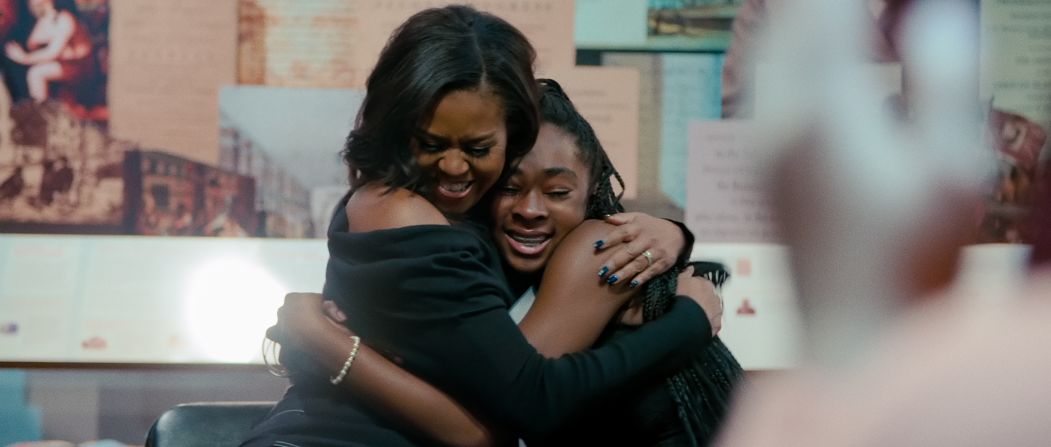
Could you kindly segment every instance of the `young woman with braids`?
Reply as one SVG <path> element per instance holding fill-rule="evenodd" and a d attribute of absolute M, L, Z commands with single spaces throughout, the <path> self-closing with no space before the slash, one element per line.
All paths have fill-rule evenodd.
<path fill-rule="evenodd" d="M 541 127 L 534 149 L 513 166 L 511 173 L 495 187 L 490 209 L 492 232 L 515 292 L 524 294 L 510 310 L 516 321 L 527 315 L 523 325 L 556 317 L 560 309 L 549 306 L 530 309 L 538 283 L 543 291 L 542 276 L 559 275 L 557 260 L 543 275 L 555 252 L 576 243 L 565 239 L 576 227 L 598 225 L 606 215 L 624 212 L 610 179 L 623 183 L 591 129 L 555 81 L 541 81 Z M 725 346 L 718 339 L 694 352 L 689 364 L 674 373 L 628 384 L 562 421 L 558 430 L 532 440 L 531 445 L 705 445 L 712 439 L 727 408 L 730 394 L 743 372 Z M 287 299 L 274 335 L 289 345 L 312 352 L 333 372 L 338 370 L 345 350 L 327 348 L 342 343 L 347 350 L 348 332 L 323 315 L 320 295 L 294 294 Z M 643 320 L 652 321 L 667 311 L 675 292 L 678 268 L 653 278 L 635 298 L 634 304 L 608 327 L 599 344 L 606 344 L 633 331 Z M 393 393 L 389 390 L 368 389 L 366 398 L 394 405 L 434 407 L 426 401 L 444 398 L 423 384 L 407 384 L 409 390 L 427 389 L 426 398 L 411 392 Z M 548 346 L 545 355 L 556 356 L 588 347 L 584 345 L 553 346 L 562 333 L 539 324 L 529 340 Z M 441 439 L 426 426 L 445 413 L 421 411 L 403 418 L 405 424 Z M 447 420 L 441 429 L 458 434 L 479 431 L 478 427 L 459 427 Z M 329 314 L 336 320 L 346 319 L 329 305 Z M 350 377 L 378 373 L 370 371 L 353 371 Z M 576 319 L 595 318 L 566 310 Z M 644 215 L 626 214 L 630 219 L 641 219 Z M 396 367 L 383 373 L 402 374 Z"/>
<path fill-rule="evenodd" d="M 525 233 L 550 221 L 550 225 L 572 228 L 589 219 L 596 220 L 612 214 L 625 212 L 611 182 L 616 179 L 623 191 L 623 181 L 606 154 L 589 123 L 582 117 L 556 82 L 543 79 L 541 91 L 541 130 L 535 148 L 517 164 L 510 177 L 499 187 L 492 208 L 494 237 L 508 267 L 513 284 L 538 284 L 546 259 L 533 257 L 518 247 L 513 238 L 500 236 Z M 687 366 L 668 378 L 640 385 L 635 392 L 618 393 L 595 404 L 594 408 L 585 411 L 561 433 L 549 440 L 548 444 L 569 445 L 705 445 L 712 439 L 729 405 L 730 395 L 744 372 L 725 345 L 716 337 Z M 653 320 L 666 312 L 675 293 L 678 268 L 650 281 L 619 322 L 609 326 L 599 341 L 601 345 L 631 332 L 634 324 Z M 573 190 L 592 191 L 588 197 L 560 198 L 556 194 Z M 512 309 L 512 314 L 521 313 L 529 294 Z M 565 175 L 564 183 L 577 183 L 572 189 L 560 186 L 557 178 Z M 595 411 L 604 407 L 622 409 L 614 412 Z"/>
<path fill-rule="evenodd" d="M 487 230 L 471 223 L 470 215 L 511 164 L 534 145 L 539 125 L 537 85 L 532 74 L 534 52 L 526 39 L 505 21 L 463 5 L 421 11 L 401 26 L 390 39 L 367 83 L 366 97 L 344 152 L 353 187 L 330 225 L 325 297 L 348 316 L 344 324 L 358 333 L 350 339 L 337 332 L 336 342 L 319 345 L 320 371 L 284 337 L 281 361 L 290 371 L 293 386 L 243 445 L 356 445 L 407 446 L 433 443 L 471 444 L 502 440 L 483 429 L 490 426 L 525 439 L 548 439 L 578 410 L 622 388 L 663 375 L 689 362 L 690 353 L 709 343 L 721 309 L 710 285 L 684 275 L 668 313 L 633 332 L 594 349 L 552 358 L 549 352 L 579 351 L 594 343 L 609 319 L 640 289 L 632 280 L 651 263 L 670 263 L 660 255 L 679 251 L 682 241 L 678 228 L 669 223 L 680 244 L 669 249 L 652 235 L 654 225 L 634 225 L 649 236 L 637 236 L 613 253 L 595 253 L 594 240 L 624 241 L 608 223 L 591 222 L 564 236 L 564 249 L 552 255 L 550 265 L 557 268 L 541 281 L 535 306 L 519 327 L 506 313 L 513 299 Z M 517 241 L 536 250 L 552 243 L 542 236 Z M 600 280 L 594 273 L 604 266 L 625 279 Z M 356 393 L 348 397 L 332 388 L 345 380 Z M 398 424 L 398 420 L 420 421 L 417 432 Z"/>

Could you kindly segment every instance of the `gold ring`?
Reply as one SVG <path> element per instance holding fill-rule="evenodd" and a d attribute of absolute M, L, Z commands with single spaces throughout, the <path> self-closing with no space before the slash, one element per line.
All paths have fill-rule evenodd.
<path fill-rule="evenodd" d="M 647 267 L 651 266 L 653 263 L 652 253 L 648 250 L 647 250 L 642 253 L 642 254 L 646 259 L 648 264 Z"/>

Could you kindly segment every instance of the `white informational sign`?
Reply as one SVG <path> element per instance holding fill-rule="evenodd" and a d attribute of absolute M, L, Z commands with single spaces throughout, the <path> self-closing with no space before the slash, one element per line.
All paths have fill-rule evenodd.
<path fill-rule="evenodd" d="M 788 250 L 785 246 L 770 244 L 727 244 L 697 243 L 693 250 L 693 260 L 715 261 L 723 264 L 732 275 L 720 293 L 724 301 L 723 327 L 719 335 L 745 370 L 762 370 L 790 368 L 798 365 L 801 359 L 802 324 L 789 265 Z"/>
<path fill-rule="evenodd" d="M 259 363 L 265 330 L 276 321 L 276 311 L 288 291 L 321 291 L 327 258 L 325 240 L 247 239 L 152 237 L 105 237 L 0 235 L 0 362 L 177 363 Z"/>
<path fill-rule="evenodd" d="M 0 236 L 0 363 L 39 362 L 78 363 L 221 364 L 260 364 L 264 331 L 276 321 L 276 312 L 286 292 L 319 292 L 323 284 L 327 252 L 324 240 L 185 238 L 163 237 L 104 237 L 5 235 Z M 692 259 L 722 262 L 732 274 L 722 292 L 725 304 L 724 323 L 720 336 L 746 370 L 788 369 L 802 362 L 802 322 L 792 281 L 787 247 L 773 244 L 697 243 Z M 971 246 L 964 251 L 958 288 L 990 291 L 982 296 L 1003 296 L 1020 285 L 1028 248 L 1018 244 Z"/>
<path fill-rule="evenodd" d="M 718 261 L 727 267 L 731 276 L 721 292 L 724 302 L 723 328 L 719 335 L 745 370 L 772 370 L 796 367 L 806 362 L 806 348 L 804 341 L 805 316 L 801 312 L 792 275 L 790 253 L 786 246 L 773 244 L 699 243 L 694 246 L 692 260 Z M 974 301 L 963 304 L 977 306 L 999 306 L 1005 304 L 1003 300 L 1018 296 L 1024 284 L 1030 247 L 1020 244 L 982 244 L 964 247 L 961 251 L 960 263 L 956 280 L 951 287 L 962 296 Z"/>

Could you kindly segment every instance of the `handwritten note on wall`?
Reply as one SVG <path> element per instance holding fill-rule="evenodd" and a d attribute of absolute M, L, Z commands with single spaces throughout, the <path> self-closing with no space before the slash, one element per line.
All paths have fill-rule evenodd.
<path fill-rule="evenodd" d="M 756 132 L 752 123 L 745 121 L 690 121 L 689 126 L 689 153 L 686 222 L 695 235 L 698 242 L 730 242 L 773 243 L 779 242 L 776 222 L 773 217 L 764 189 L 761 159 L 751 138 Z"/>
<path fill-rule="evenodd" d="M 368 74 L 353 67 L 354 44 L 360 36 L 360 8 L 357 1 L 337 0 L 240 0 L 238 81 L 243 84 L 259 84 L 295 87 L 341 87 L 352 83 Z"/>

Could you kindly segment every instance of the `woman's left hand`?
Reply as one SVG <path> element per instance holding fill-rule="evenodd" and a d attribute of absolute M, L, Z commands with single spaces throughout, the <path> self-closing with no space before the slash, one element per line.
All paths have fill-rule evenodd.
<path fill-rule="evenodd" d="M 267 337 L 276 342 L 298 348 L 310 345 L 309 341 L 313 332 L 319 330 L 325 325 L 331 326 L 344 333 L 348 336 L 353 334 L 341 323 L 346 320 L 346 316 L 336 307 L 334 302 L 325 299 L 322 295 L 314 293 L 288 293 L 285 297 L 284 303 L 278 310 L 278 319 L 276 324 L 267 330 Z"/>
<path fill-rule="evenodd" d="M 630 287 L 637 287 L 667 270 L 673 266 L 685 244 L 685 238 L 680 228 L 672 222 L 642 213 L 622 213 L 608 216 L 605 221 L 618 226 L 604 238 L 595 243 L 596 250 L 609 254 L 598 276 L 605 278 L 609 284 L 617 284 L 627 280 Z"/>

